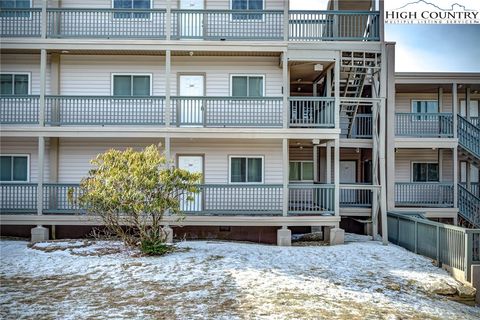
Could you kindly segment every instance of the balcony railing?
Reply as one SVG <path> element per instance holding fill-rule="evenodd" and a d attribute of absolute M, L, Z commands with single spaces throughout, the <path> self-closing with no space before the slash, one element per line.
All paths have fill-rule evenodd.
<path fill-rule="evenodd" d="M 365 188 L 359 188 L 359 185 L 340 185 L 340 207 L 370 208 L 372 205 L 373 197 L 373 193 L 372 188 L 366 185 Z"/>
<path fill-rule="evenodd" d="M 255 11 L 249 10 L 182 10 L 172 9 L 172 39 L 195 39 L 218 40 L 283 40 L 283 10 L 278 10 L 274 11 L 270 10 Z"/>
<path fill-rule="evenodd" d="M 396 113 L 396 136 L 417 137 L 453 137 L 453 119 L 451 113 Z"/>
<path fill-rule="evenodd" d="M 131 39 L 135 38 L 156 39 L 163 39 L 166 37 L 165 32 L 166 10 L 160 9 L 81 9 L 47 8 L 47 36 L 51 38 L 122 38 Z"/>
<path fill-rule="evenodd" d="M 171 24 L 171 39 L 241 40 L 283 40 L 286 32 L 288 32 L 287 38 L 291 41 L 380 41 L 380 23 L 379 12 L 369 11 L 289 11 L 288 26 L 284 23 L 284 10 L 194 10 L 172 9 L 170 18 Z M 124 9 L 102 8 L 46 8 L 46 37 L 51 38 L 87 38 L 164 39 L 168 36 L 166 33 L 167 13 L 165 9 Z M 0 15 L 1 37 L 41 37 L 42 8 L 20 9 L 2 9 Z"/>
<path fill-rule="evenodd" d="M 131 97 L 105 96 L 47 96 L 45 107 L 45 123 L 52 125 L 160 125 L 164 124 L 164 109 L 165 97 L 161 96 Z"/>
<path fill-rule="evenodd" d="M 172 122 L 178 126 L 194 126 L 217 127 L 282 127 L 283 111 L 283 102 L 282 97 L 261 97 L 257 98 L 239 97 L 172 97 Z"/>
<path fill-rule="evenodd" d="M 289 127 L 315 128 L 333 128 L 335 125 L 335 107 L 334 98 L 318 97 L 289 97 L 289 104 L 290 109 L 289 116 Z"/>
<path fill-rule="evenodd" d="M 37 213 L 37 184 L 33 183 L 2 183 L 0 186 L 0 213 L 14 213 L 18 212 L 25 213 Z"/>
<path fill-rule="evenodd" d="M 0 14 L 0 37 L 41 37 L 41 21 L 42 9 L 40 8 L 24 9 L 2 8 Z"/>
<path fill-rule="evenodd" d="M 0 124 L 39 124 L 39 96 L 19 96 L 0 96 Z"/>
<path fill-rule="evenodd" d="M 461 185 L 470 192 L 480 198 L 480 183 L 478 182 L 471 182 L 468 186 L 466 182 L 460 182 L 459 184 Z"/>
<path fill-rule="evenodd" d="M 480 159 L 480 128 L 474 125 L 462 116 L 458 115 L 457 117 L 458 121 L 458 137 L 460 146 L 468 151 L 478 159 Z"/>
<path fill-rule="evenodd" d="M 395 202 L 396 206 L 413 207 L 453 207 L 454 201 L 454 188 L 453 183 L 395 183 Z"/>
<path fill-rule="evenodd" d="M 355 41 L 377 41 L 380 39 L 379 24 L 380 19 L 379 12 L 363 11 L 289 11 L 289 39 L 300 41 L 317 41 L 321 40 L 326 41 L 346 40 Z"/>
<path fill-rule="evenodd" d="M 335 205 L 334 186 L 329 184 L 291 184 L 289 187 L 289 201 L 288 213 L 291 215 L 334 215 Z"/>
<path fill-rule="evenodd" d="M 459 212 L 464 218 L 475 226 L 475 228 L 480 228 L 480 197 L 465 188 L 460 184 L 458 187 L 458 202 Z"/>
<path fill-rule="evenodd" d="M 349 125 L 351 120 L 347 117 L 341 117 L 341 137 L 343 138 L 364 139 L 368 139 L 372 137 L 373 128 L 372 127 L 372 114 L 356 114 L 352 130 L 349 133 Z"/>

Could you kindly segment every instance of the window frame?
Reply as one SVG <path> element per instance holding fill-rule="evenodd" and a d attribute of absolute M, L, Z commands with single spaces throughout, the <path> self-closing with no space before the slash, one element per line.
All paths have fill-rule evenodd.
<path fill-rule="evenodd" d="M 31 20 L 32 18 L 32 13 L 30 10 L 28 13 L 28 16 L 22 17 L 23 16 L 5 17 L 1 17 L 4 18 L 12 18 L 26 20 Z M 10 9 L 33 9 L 33 0 L 29 0 L 29 8 L 19 8 L 15 7 Z M 14 0 L 16 4 L 16 2 L 18 1 Z"/>
<path fill-rule="evenodd" d="M 114 77 L 117 76 L 131 76 L 131 83 L 134 84 L 132 83 L 133 79 L 133 76 L 148 76 L 149 78 L 149 84 L 150 88 L 149 92 L 149 96 L 152 96 L 153 90 L 153 74 L 151 73 L 112 73 L 111 76 L 111 96 L 114 97 L 144 97 L 142 96 L 135 96 L 131 94 L 132 95 L 126 96 L 115 96 L 114 93 Z M 133 90 L 133 84 L 130 89 Z"/>
<path fill-rule="evenodd" d="M 428 116 L 422 116 L 422 114 L 427 113 L 429 112 L 424 112 L 420 113 L 416 111 L 414 107 L 414 103 L 419 102 L 435 102 L 437 105 L 437 109 L 436 113 L 440 113 L 439 108 L 439 101 L 434 99 L 411 99 L 411 113 L 416 114 L 420 114 L 412 119 L 414 120 L 412 121 L 430 121 L 435 122 L 439 120 L 435 119 L 428 119 Z"/>
<path fill-rule="evenodd" d="M 248 184 L 250 185 L 261 184 L 265 184 L 265 156 L 263 155 L 229 155 L 228 158 L 228 184 L 237 185 L 244 185 Z M 232 179 L 231 174 L 232 164 L 231 162 L 233 158 L 244 158 L 247 160 L 246 163 L 246 178 L 248 181 L 248 159 L 251 158 L 258 159 L 260 158 L 262 163 L 261 165 L 262 171 L 261 178 L 261 182 L 232 182 L 231 177 Z"/>
<path fill-rule="evenodd" d="M 251 13 L 254 14 L 261 15 L 261 18 L 259 19 L 242 19 L 234 18 L 235 12 L 238 9 L 233 9 L 233 0 L 230 0 L 230 11 L 234 11 L 233 12 L 230 16 L 230 22 L 234 23 L 237 22 L 245 22 L 249 21 L 254 22 L 264 22 L 264 14 L 256 13 Z M 267 10 L 265 9 L 266 1 L 264 0 L 262 0 L 262 11 L 263 11 Z M 250 11 L 250 9 L 248 9 L 250 0 L 244 0 L 247 1 L 247 9 L 243 10 L 238 10 L 241 11 Z M 236 13 L 240 15 L 244 13 Z"/>
<path fill-rule="evenodd" d="M 15 75 L 27 75 L 27 79 L 28 83 L 27 87 L 28 91 L 26 95 L 31 95 L 31 72 L 24 72 L 16 71 L 12 72 L 6 71 L 2 71 L 1 70 L 0 75 L 6 74 Z M 7 96 L 25 96 L 23 95 L 16 95 L 13 93 L 9 95 L 4 95 Z M 14 91 L 14 78 L 12 78 L 13 82 L 12 87 Z"/>
<path fill-rule="evenodd" d="M 311 163 L 313 168 L 314 162 L 313 160 L 292 160 L 294 161 L 289 161 L 289 182 L 312 182 L 313 184 L 314 178 L 310 180 L 304 180 L 303 177 L 304 169 L 303 167 L 304 163 Z M 299 163 L 301 164 L 300 169 L 300 180 L 290 180 L 290 164 L 293 163 Z M 314 177 L 314 169 L 312 172 L 312 174 Z"/>
<path fill-rule="evenodd" d="M 132 16 L 128 17 L 116 17 L 115 14 L 117 13 L 113 12 L 112 19 L 115 20 L 127 20 L 125 19 L 132 20 L 150 21 L 152 20 L 152 16 L 151 13 L 148 13 L 148 17 L 144 18 L 137 18 L 133 17 L 133 12 L 132 14 L 131 12 Z M 136 9 L 134 8 L 133 7 L 133 0 L 130 0 L 132 4 L 132 8 L 115 8 L 114 6 L 115 0 L 111 0 L 111 8 L 114 9 Z M 149 4 L 150 4 L 149 8 L 144 10 L 149 10 L 153 9 L 153 0 L 149 0 Z"/>
<path fill-rule="evenodd" d="M 10 184 L 21 183 L 29 183 L 30 181 L 30 154 L 19 154 L 11 153 L 5 154 L 1 153 L 0 156 L 12 157 L 26 157 L 27 159 L 27 180 L 23 181 L 16 181 L 10 180 L 12 181 L 6 181 L 0 180 L 0 182 L 5 184 L 12 183 Z M 10 169 L 13 171 L 13 165 L 12 165 Z M 12 180 L 13 178 L 13 172 L 12 173 Z"/>
<path fill-rule="evenodd" d="M 441 169 L 439 161 L 411 161 L 411 177 L 410 182 L 415 183 L 440 183 L 441 181 Z M 414 165 L 416 164 L 437 164 L 438 168 L 438 180 L 436 181 L 429 181 L 428 178 L 428 169 L 427 172 L 427 181 L 414 181 Z"/>
<path fill-rule="evenodd" d="M 261 97 L 252 97 L 248 96 L 242 97 L 234 97 L 237 98 L 261 98 L 266 97 L 266 78 L 265 74 L 230 74 L 230 97 L 233 97 L 233 77 L 247 77 L 247 93 L 249 94 L 250 91 L 248 85 L 249 81 L 248 80 L 249 77 L 261 77 L 263 82 L 262 95 Z"/>

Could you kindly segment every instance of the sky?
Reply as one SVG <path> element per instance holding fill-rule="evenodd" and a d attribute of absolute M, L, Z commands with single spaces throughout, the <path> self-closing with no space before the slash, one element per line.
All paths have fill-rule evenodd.
<path fill-rule="evenodd" d="M 396 72 L 403 72 L 415 71 L 420 72 L 480 72 L 480 24 L 461 25 L 443 24 L 432 25 L 416 24 L 385 24 L 385 40 L 396 42 Z M 326 10 L 328 0 L 290 0 L 290 9 L 295 10 Z M 433 0 L 435 4 L 447 9 L 452 3 L 458 2 L 468 7 L 478 7 L 480 0 Z M 397 1 L 394 3 L 403 3 L 407 1 L 387 0 L 385 1 Z"/>

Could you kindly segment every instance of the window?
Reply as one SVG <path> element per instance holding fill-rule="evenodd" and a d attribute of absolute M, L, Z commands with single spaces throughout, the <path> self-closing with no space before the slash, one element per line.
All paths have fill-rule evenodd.
<path fill-rule="evenodd" d="M 113 75 L 113 96 L 151 96 L 151 75 Z"/>
<path fill-rule="evenodd" d="M 413 163 L 412 168 L 413 172 L 412 173 L 413 182 L 438 182 L 439 180 L 439 167 L 438 163 Z"/>
<path fill-rule="evenodd" d="M 264 6 L 263 0 L 231 0 L 231 6 L 232 10 L 251 11 L 259 11 L 263 10 Z M 262 14 L 251 14 L 241 13 L 237 13 L 232 15 L 232 20 L 262 20 Z"/>
<path fill-rule="evenodd" d="M 412 112 L 415 113 L 438 113 L 438 102 L 434 100 L 429 101 L 425 100 L 413 100 L 412 103 Z M 423 121 L 427 120 L 432 120 L 436 121 L 438 118 L 430 116 L 419 116 L 415 119 Z"/>
<path fill-rule="evenodd" d="M 2 73 L 0 76 L 0 95 L 29 95 L 29 74 L 20 74 L 6 73 Z"/>
<path fill-rule="evenodd" d="M 311 161 L 291 161 L 289 165 L 289 180 L 292 181 L 313 181 L 313 162 Z"/>
<path fill-rule="evenodd" d="M 5 182 L 28 182 L 28 170 L 29 172 L 28 163 L 29 163 L 27 155 L 2 155 L 0 158 L 0 181 Z"/>
<path fill-rule="evenodd" d="M 230 183 L 263 183 L 263 157 L 238 157 L 230 157 Z"/>
<path fill-rule="evenodd" d="M 30 12 L 28 11 L 22 12 L 24 11 L 3 11 L 6 9 L 27 9 L 31 8 L 31 1 L 29 0 L 0 0 L 0 9 L 2 9 L 2 12 L 0 12 L 0 17 L 9 17 L 26 18 L 30 18 Z"/>
<path fill-rule="evenodd" d="M 151 9 L 151 0 L 113 0 L 113 9 Z M 150 13 L 136 12 L 121 12 L 114 14 L 114 18 L 119 19 L 150 19 Z"/>
<path fill-rule="evenodd" d="M 264 96 L 264 76 L 252 75 L 233 75 L 231 78 L 231 95 L 234 97 L 260 97 Z"/>

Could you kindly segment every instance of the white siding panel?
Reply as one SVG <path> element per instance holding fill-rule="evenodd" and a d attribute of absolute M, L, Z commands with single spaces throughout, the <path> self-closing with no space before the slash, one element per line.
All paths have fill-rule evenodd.
<path fill-rule="evenodd" d="M 113 6 L 112 4 L 113 0 L 62 0 L 62 7 L 67 8 L 112 8 Z M 152 0 L 152 8 L 166 8 L 166 0 Z M 172 1 L 173 5 L 176 1 Z"/>
<path fill-rule="evenodd" d="M 143 73 L 152 75 L 152 91 L 153 95 L 165 95 L 165 58 L 161 56 L 107 56 L 99 55 L 95 56 L 85 55 L 63 55 L 61 59 L 61 94 L 66 95 L 111 95 L 111 84 L 112 74 L 117 73 Z"/>
<path fill-rule="evenodd" d="M 28 154 L 30 158 L 29 168 L 30 166 L 29 179 L 30 182 L 38 182 L 38 139 L 34 138 L 2 138 L 0 142 L 0 154 Z M 45 146 L 44 173 L 44 181 L 47 182 L 49 175 L 49 144 L 48 139 L 46 139 Z"/>
<path fill-rule="evenodd" d="M 38 95 L 40 92 L 40 55 L 34 54 L 2 54 L 0 61 L 0 68 L 1 72 L 21 72 L 30 73 L 30 91 L 32 95 Z M 50 60 L 47 55 L 47 63 L 46 86 L 46 93 L 49 94 L 50 92 L 50 66 L 49 68 Z"/>
<path fill-rule="evenodd" d="M 266 96 L 281 96 L 282 84 L 282 71 L 278 66 L 278 58 L 272 57 L 172 57 L 172 73 L 171 80 L 172 86 L 171 95 L 177 95 L 177 81 L 179 74 L 192 73 L 206 73 L 206 96 L 230 96 L 230 76 L 233 74 L 244 74 L 265 75 L 265 92 Z"/>
<path fill-rule="evenodd" d="M 409 93 L 403 93 L 401 94 L 397 94 L 395 100 L 396 108 L 395 112 L 408 112 L 406 113 L 412 112 L 412 100 L 438 100 L 438 94 L 431 94 Z M 438 110 L 441 112 L 452 112 L 452 94 L 443 94 L 443 110 Z"/>
<path fill-rule="evenodd" d="M 439 156 L 438 150 L 420 149 L 397 149 L 395 156 L 395 164 L 396 182 L 411 182 L 412 180 L 411 170 L 413 162 L 438 162 Z M 453 166 L 452 168 L 453 159 L 452 150 L 443 150 L 443 165 L 441 169 L 443 177 L 442 181 L 445 182 L 453 181 Z"/>

